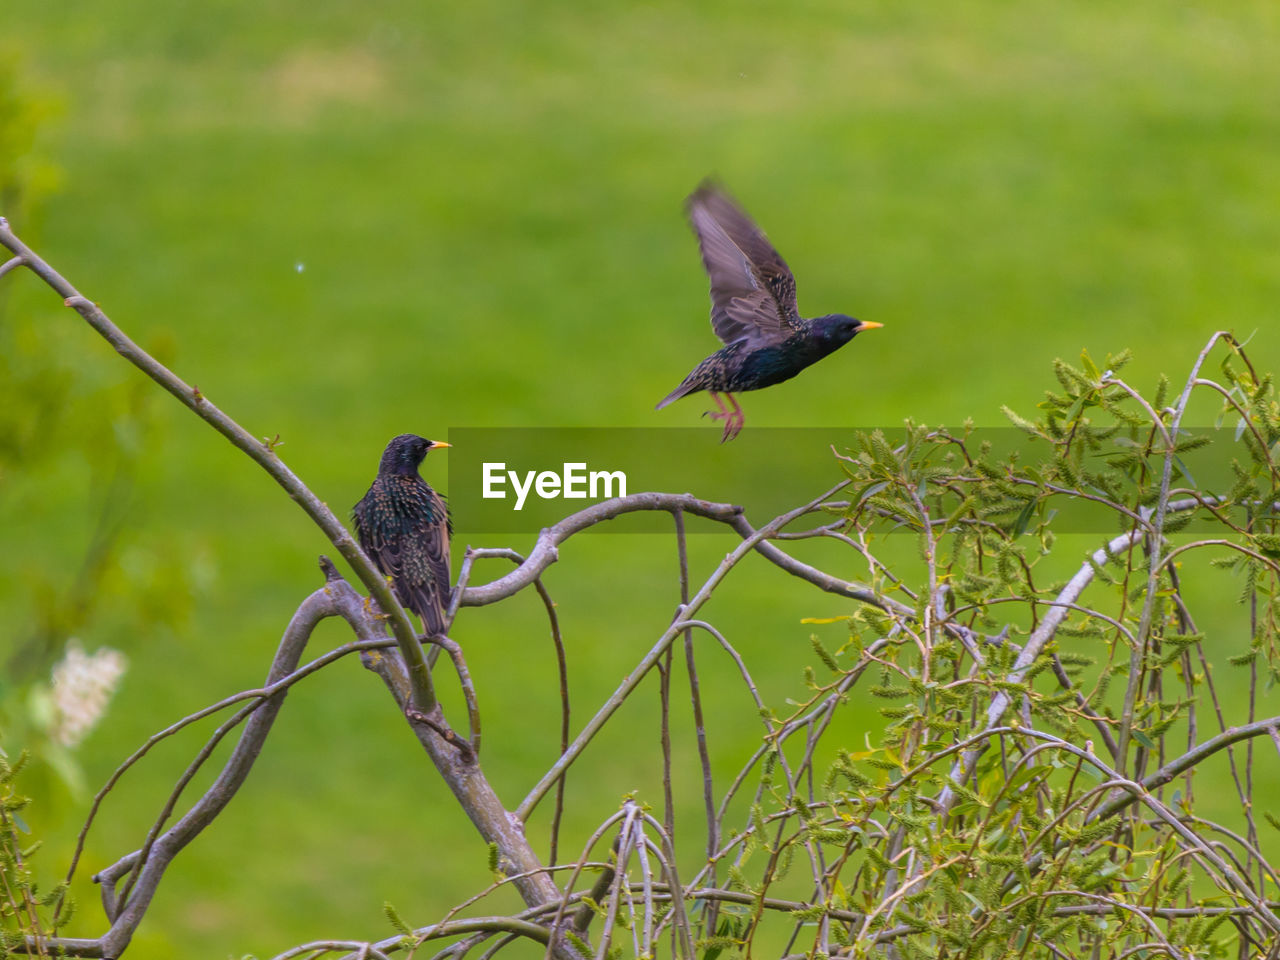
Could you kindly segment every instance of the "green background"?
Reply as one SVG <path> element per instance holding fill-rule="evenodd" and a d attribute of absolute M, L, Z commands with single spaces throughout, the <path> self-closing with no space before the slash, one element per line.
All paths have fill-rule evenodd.
<path fill-rule="evenodd" d="M 841 311 L 886 325 L 788 384 L 743 398 L 748 427 L 1001 423 L 1000 403 L 1029 411 L 1043 394 L 1053 357 L 1136 349 L 1130 380 L 1149 390 L 1162 370 L 1178 381 L 1213 329 L 1234 328 L 1263 370 L 1279 365 L 1274 306 L 1280 298 L 1280 25 L 1274 4 L 901 2 L 473 4 L 75 2 L 11 5 L 1 14 L 0 55 L 16 61 L 27 91 L 55 107 L 37 147 L 60 169 L 60 184 L 16 230 L 136 338 L 258 436 L 281 436 L 280 456 L 343 515 L 367 487 L 386 439 L 406 430 L 445 440 L 455 427 L 702 426 L 702 397 L 652 408 L 715 343 L 706 318 L 706 285 L 680 202 L 704 175 L 717 173 L 763 225 L 797 273 L 803 313 Z M 105 430 L 139 457 L 120 554 L 79 634 L 87 647 L 116 646 L 132 664 L 107 718 L 78 752 L 92 790 L 143 737 L 197 707 L 258 683 L 294 605 L 320 583 L 313 561 L 327 543 L 262 473 L 167 397 L 155 396 L 144 432 L 129 434 L 100 398 L 138 376 L 29 276 L 5 278 L 10 314 L 34 319 L 22 350 L 57 359 L 68 393 L 47 424 L 33 465 L 0 476 L 0 594 L 5 642 L 16 645 L 73 581 L 111 471 L 96 455 Z M 248 784 L 221 820 L 175 861 L 130 956 L 271 954 L 305 938 L 387 936 L 383 900 L 420 925 L 488 881 L 484 850 L 372 676 L 345 662 L 297 688 Z M 598 536 L 571 541 L 547 581 L 561 608 L 579 724 L 667 624 L 677 598 L 673 543 L 659 538 Z M 555 755 L 558 727 L 552 653 L 536 596 L 464 613 L 455 627 L 481 691 L 487 772 L 512 806 Z M 752 560 L 707 610 L 750 662 L 770 704 L 801 694 L 810 630 L 799 618 L 842 614 L 848 607 Z M 658 804 L 655 693 L 628 705 L 575 774 L 563 849 L 573 852 L 629 789 Z M 87 855 L 86 874 L 134 848 L 198 740 L 163 744 L 110 800 Z M 721 786 L 757 743 L 745 692 L 708 646 L 705 661 Z M 50 787 L 33 813 L 46 869 L 62 861 L 84 807 Z M 1248 643 L 1228 585 L 1204 590 L 1226 654 Z M 676 739 L 682 823 L 696 827 L 699 804 L 685 718 Z M 706 536 L 693 544 L 694 582 L 709 573 L 732 541 Z M 100 932 L 94 888 L 82 882 L 76 934 Z M 863 572 L 846 551 L 814 553 L 847 577 Z M 433 453 L 424 474 L 443 487 L 448 465 Z M 343 630 L 326 624 L 312 649 L 343 642 Z M 864 729 L 850 719 L 837 739 L 857 748 Z M 529 535 L 475 543 L 529 548 Z M 544 850 L 545 815 L 530 829 Z"/>

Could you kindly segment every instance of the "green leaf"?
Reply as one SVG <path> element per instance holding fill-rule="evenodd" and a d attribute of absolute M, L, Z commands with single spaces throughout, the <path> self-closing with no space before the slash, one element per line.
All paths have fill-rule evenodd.
<path fill-rule="evenodd" d="M 384 902 L 383 911 L 388 921 L 397 932 L 407 937 L 413 937 L 413 931 L 400 916 L 394 906 L 389 902 Z"/>
<path fill-rule="evenodd" d="M 1037 500 L 1033 499 L 1028 501 L 1016 518 L 1013 528 L 1013 536 L 1016 538 L 1021 536 L 1027 531 L 1038 504 Z"/>
<path fill-rule="evenodd" d="M 1091 380 L 1097 382 L 1100 378 L 1100 373 L 1089 355 L 1087 350 L 1082 350 L 1080 357 L 1083 365 L 1086 376 Z"/>
<path fill-rule="evenodd" d="M 1011 408 L 1006 405 L 1000 408 L 1005 415 L 1015 426 L 1032 435 L 1037 436 L 1041 435 L 1041 430 L 1037 424 L 1024 418 L 1018 414 Z"/>
<path fill-rule="evenodd" d="M 499 853 L 497 842 L 492 842 L 488 845 L 487 856 L 487 864 L 489 872 L 496 881 L 503 879 L 503 875 L 500 869 Z"/>
<path fill-rule="evenodd" d="M 860 507 L 866 500 L 884 490 L 889 485 L 888 481 L 878 481 L 870 484 L 863 488 L 854 503 L 854 508 Z"/>

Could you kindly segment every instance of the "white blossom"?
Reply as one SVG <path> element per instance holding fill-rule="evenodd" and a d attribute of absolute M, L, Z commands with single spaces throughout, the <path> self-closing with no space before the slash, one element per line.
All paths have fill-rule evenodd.
<path fill-rule="evenodd" d="M 72 639 L 68 643 L 65 655 L 52 669 L 52 685 L 56 723 L 51 736 L 64 747 L 73 747 L 80 743 L 101 717 L 127 666 L 126 657 L 119 651 L 104 647 L 92 654 L 86 654 L 78 640 Z"/>

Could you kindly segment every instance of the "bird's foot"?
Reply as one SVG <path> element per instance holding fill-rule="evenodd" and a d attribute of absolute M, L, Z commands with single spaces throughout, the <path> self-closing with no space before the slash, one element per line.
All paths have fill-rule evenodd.
<path fill-rule="evenodd" d="M 723 420 L 725 423 L 721 443 L 731 440 L 737 436 L 743 427 L 744 421 L 741 411 L 723 410 L 716 411 L 705 411 L 703 415 L 717 421 Z"/>
<path fill-rule="evenodd" d="M 736 437 L 743 425 L 744 419 L 742 409 L 730 392 L 722 394 L 714 391 L 708 391 L 719 409 L 715 411 L 706 411 L 703 416 L 709 416 L 714 420 L 725 420 L 725 426 L 721 444 Z M 729 408 L 725 404 L 723 398 L 727 398 L 729 402 Z"/>

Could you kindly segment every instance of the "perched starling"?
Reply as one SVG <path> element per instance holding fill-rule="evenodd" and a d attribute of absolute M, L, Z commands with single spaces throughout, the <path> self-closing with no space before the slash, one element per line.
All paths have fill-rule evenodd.
<path fill-rule="evenodd" d="M 795 278 L 783 259 L 748 215 L 716 184 L 707 180 L 687 200 L 686 209 L 699 241 L 703 262 L 710 279 L 712 328 L 725 346 L 699 363 L 677 388 L 656 405 L 659 409 L 690 393 L 707 389 L 719 408 L 709 416 L 726 421 L 721 443 L 734 438 L 741 429 L 745 417 L 732 393 L 764 388 L 787 380 L 850 341 L 859 332 L 883 326 L 879 323 L 858 320 L 839 313 L 805 320 L 798 314 Z M 733 409 L 726 409 L 720 395 L 726 396 Z"/>
<path fill-rule="evenodd" d="M 444 614 L 450 595 L 449 541 L 452 530 L 445 500 L 420 477 L 418 469 L 429 450 L 450 445 L 409 434 L 394 437 L 383 452 L 377 477 L 367 493 L 353 508 L 356 535 L 364 551 L 383 574 L 391 577 L 397 601 L 421 618 L 428 637 L 444 633 Z"/>

